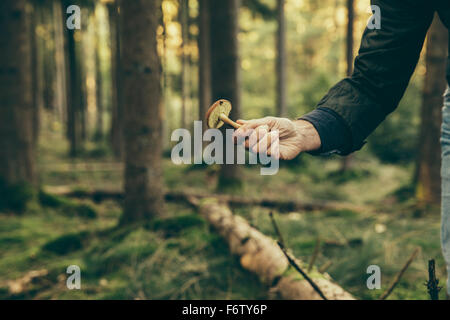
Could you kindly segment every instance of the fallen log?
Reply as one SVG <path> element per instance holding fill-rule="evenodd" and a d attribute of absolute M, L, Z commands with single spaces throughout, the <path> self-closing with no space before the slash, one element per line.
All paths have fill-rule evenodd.
<path fill-rule="evenodd" d="M 198 208 L 200 213 L 217 231 L 228 243 L 231 252 L 239 256 L 242 267 L 247 270 L 257 274 L 262 282 L 272 286 L 271 292 L 277 292 L 282 299 L 303 300 L 318 300 L 322 299 L 313 287 L 302 277 L 292 271 L 289 267 L 289 263 L 283 252 L 272 238 L 268 237 L 249 225 L 245 219 L 239 216 L 233 214 L 227 206 L 220 203 L 217 199 L 211 198 L 207 198 L 200 200 L 194 197 L 189 197 L 189 202 Z M 331 300 L 354 300 L 354 297 L 336 284 L 332 282 L 330 277 L 326 274 L 322 275 L 316 272 L 309 275 L 314 281 L 326 297 Z M 301 264 L 303 263 L 296 259 L 296 263 Z"/>
<path fill-rule="evenodd" d="M 275 209 L 280 212 L 311 211 L 344 210 L 349 210 L 357 212 L 367 212 L 368 209 L 362 206 L 354 205 L 349 203 L 329 202 L 301 202 L 292 200 L 248 198 L 239 196 L 228 195 L 208 194 L 171 191 L 170 191 L 165 193 L 165 200 L 175 202 L 185 202 L 189 203 L 189 198 L 193 197 L 198 199 L 211 198 L 216 198 L 220 203 L 225 203 L 232 207 L 253 206 L 257 206 Z M 124 197 L 123 192 L 114 190 L 73 190 L 65 186 L 59 187 L 48 187 L 44 190 L 56 195 L 83 199 L 91 199 L 97 202 L 101 202 L 105 200 L 111 200 L 120 201 Z"/>

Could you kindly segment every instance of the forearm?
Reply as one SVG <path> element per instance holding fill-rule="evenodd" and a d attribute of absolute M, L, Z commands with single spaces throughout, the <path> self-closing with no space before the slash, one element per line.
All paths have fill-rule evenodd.
<path fill-rule="evenodd" d="M 367 137 L 397 106 L 402 97 L 417 63 L 427 30 L 433 18 L 434 11 L 432 6 L 421 0 L 402 1 L 372 0 L 371 3 L 380 7 L 382 11 L 382 29 L 366 30 L 363 37 L 360 50 L 355 62 L 354 72 L 352 76 L 341 81 L 332 88 L 318 104 L 319 112 L 315 111 L 302 118 L 311 122 L 317 129 L 322 141 L 320 153 L 335 152 L 346 154 L 360 149 L 364 144 Z M 336 116 L 334 120 L 329 111 L 333 111 Z M 344 125 L 342 126 L 339 119 L 343 119 Z M 345 133 L 348 127 L 349 133 Z"/>

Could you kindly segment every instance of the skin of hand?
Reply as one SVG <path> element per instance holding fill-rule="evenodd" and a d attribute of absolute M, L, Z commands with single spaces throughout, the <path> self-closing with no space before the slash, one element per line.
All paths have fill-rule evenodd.
<path fill-rule="evenodd" d="M 263 153 L 277 157 L 284 160 L 290 160 L 294 158 L 301 152 L 317 150 L 321 147 L 321 141 L 318 132 L 310 122 L 302 120 L 291 120 L 286 118 L 268 117 L 251 120 L 238 120 L 237 123 L 243 125 L 233 133 L 235 143 L 241 142 L 245 143 L 245 147 L 255 153 Z"/>

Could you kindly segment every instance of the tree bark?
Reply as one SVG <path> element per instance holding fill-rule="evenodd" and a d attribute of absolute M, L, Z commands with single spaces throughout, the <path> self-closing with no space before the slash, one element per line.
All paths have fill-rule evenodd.
<path fill-rule="evenodd" d="M 40 96 L 41 92 L 39 74 L 39 66 L 40 68 L 38 53 L 38 46 L 36 32 L 37 20 L 36 18 L 38 10 L 37 9 L 37 4 L 32 4 L 29 11 L 30 33 L 31 59 L 32 86 L 33 123 L 33 136 L 34 148 L 36 148 L 38 143 L 39 132 L 40 126 Z"/>
<path fill-rule="evenodd" d="M 188 125 L 187 119 L 189 92 L 189 57 L 187 53 L 187 49 L 189 30 L 189 9 L 188 0 L 180 0 L 179 9 L 179 18 L 181 26 L 182 39 L 181 50 L 181 62 L 182 66 L 181 75 L 181 98 L 182 102 L 181 111 L 181 127 L 185 129 Z"/>
<path fill-rule="evenodd" d="M 440 175 L 441 159 L 440 132 L 440 128 L 442 121 L 442 116 L 441 109 L 443 104 L 443 100 L 442 96 L 446 86 L 445 67 L 447 59 L 448 49 L 448 32 L 444 26 L 436 15 L 433 23 L 429 31 L 426 46 L 426 71 L 424 83 L 423 96 L 421 112 L 421 120 L 418 150 L 418 160 L 416 170 L 416 194 L 419 201 L 426 203 L 439 205 L 441 193 L 441 179 Z"/>
<path fill-rule="evenodd" d="M 354 4 L 354 0 L 347 0 L 347 7 L 348 21 L 347 25 L 346 48 L 346 53 L 347 69 L 346 74 L 348 77 L 352 75 L 353 70 L 354 52 L 354 25 L 355 17 Z"/>
<path fill-rule="evenodd" d="M 124 212 L 121 223 L 127 223 L 138 220 L 147 219 L 162 215 L 163 211 L 163 200 L 162 161 L 161 112 L 160 108 L 161 90 L 160 84 L 161 76 L 161 68 L 157 48 L 156 32 L 159 20 L 160 8 L 160 1 L 150 0 L 141 0 L 129 1 L 121 0 L 121 40 L 123 44 L 123 55 L 122 59 L 123 71 L 124 103 L 127 107 L 127 112 L 124 113 L 125 127 L 125 191 Z"/>
<path fill-rule="evenodd" d="M 211 39 L 211 55 L 212 79 L 212 96 L 214 101 L 222 98 L 230 100 L 233 107 L 230 114 L 230 119 L 238 119 L 240 116 L 240 61 L 238 53 L 238 15 L 240 0 L 230 0 L 228 1 L 217 1 L 210 7 L 211 27 L 210 31 Z M 224 191 L 232 190 L 235 191 L 241 189 L 242 185 L 240 170 L 237 164 L 224 164 L 221 168 L 218 185 L 218 189 Z M 225 125 L 222 130 L 225 138 Z M 224 163 L 226 158 L 224 151 Z"/>
<path fill-rule="evenodd" d="M 33 130 L 33 92 L 31 66 L 31 48 L 29 39 L 30 31 L 27 19 L 26 5 L 27 1 L 23 0 L 2 0 L 0 4 L 0 105 L 0 178 L 8 184 L 14 184 L 23 182 L 30 183 L 35 183 L 35 174 Z"/>
<path fill-rule="evenodd" d="M 96 120 L 95 139 L 99 141 L 103 140 L 104 125 L 103 127 L 104 120 L 103 116 L 104 112 L 103 95 L 103 78 L 101 66 L 100 52 L 100 48 L 98 44 L 100 40 L 97 33 L 96 44 L 95 55 L 96 77 Z"/>
<path fill-rule="evenodd" d="M 63 123 L 67 123 L 67 106 L 68 102 L 67 89 L 66 66 L 64 42 L 64 28 L 61 28 L 61 22 L 63 19 L 61 15 L 62 11 L 61 6 L 61 2 L 57 1 L 53 1 L 53 11 L 54 17 L 53 26 L 55 33 L 55 49 L 54 53 L 55 65 L 55 95 L 56 107 L 58 111 L 58 116 L 59 120 Z"/>
<path fill-rule="evenodd" d="M 351 76 L 353 72 L 354 54 L 354 23 L 355 19 L 354 0 L 347 0 L 347 20 L 346 43 L 346 73 L 347 77 Z M 344 172 L 351 168 L 352 161 L 353 155 L 348 155 L 342 159 L 341 172 Z"/>
<path fill-rule="evenodd" d="M 120 22 L 117 2 L 115 1 L 112 3 L 108 3 L 107 7 L 108 7 L 110 31 L 111 53 L 111 99 L 112 119 L 110 133 L 111 144 L 115 158 L 118 160 L 123 160 L 124 155 L 123 120 L 123 99 L 121 83 L 121 54 L 120 31 Z"/>
<path fill-rule="evenodd" d="M 54 74 L 54 59 L 53 50 L 48 43 L 49 42 L 44 40 L 42 48 L 43 62 L 43 107 L 49 110 L 54 111 L 55 96 L 54 87 L 55 89 Z M 41 22 L 47 28 L 47 32 L 53 34 L 52 30 L 53 26 L 48 21 L 51 16 L 49 13 L 49 9 L 44 7 L 40 9 Z"/>
<path fill-rule="evenodd" d="M 206 113 L 211 103 L 211 63 L 210 30 L 210 21 L 209 10 L 210 0 L 199 0 L 199 36 L 198 40 L 199 54 L 199 119 L 202 121 L 203 131 L 207 130 L 205 118 Z"/>
<path fill-rule="evenodd" d="M 67 96 L 67 137 L 69 141 L 69 156 L 76 157 L 81 149 L 82 141 L 82 132 L 83 128 L 82 123 L 83 119 L 82 114 L 82 96 L 83 92 L 82 87 L 81 70 L 77 58 L 75 34 L 80 31 L 70 29 L 66 27 L 66 23 L 67 15 L 66 10 L 70 3 L 66 0 L 64 0 L 62 8 L 62 17 L 61 26 L 65 32 L 65 50 L 67 58 L 66 70 Z"/>
<path fill-rule="evenodd" d="M 277 18 L 278 22 L 277 39 L 277 57 L 276 62 L 277 84 L 276 90 L 277 100 L 276 99 L 277 115 L 280 117 L 287 117 L 286 88 L 286 32 L 285 9 L 285 0 L 277 0 Z"/>

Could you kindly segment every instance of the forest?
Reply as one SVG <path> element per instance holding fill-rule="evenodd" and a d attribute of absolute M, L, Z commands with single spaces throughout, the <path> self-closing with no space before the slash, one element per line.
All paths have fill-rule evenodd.
<path fill-rule="evenodd" d="M 447 271 L 440 244 L 441 174 L 441 123 L 448 51 L 448 31 L 436 15 L 429 30 L 419 62 L 397 110 L 378 127 L 361 150 L 346 156 L 302 153 L 291 160 L 280 160 L 275 174 L 264 175 L 267 164 L 210 163 L 204 158 L 194 158 L 208 148 L 203 132 L 207 131 L 211 105 L 220 98 L 231 102 L 230 120 L 272 117 L 296 119 L 313 110 L 336 82 L 351 76 L 363 33 L 374 14 L 369 0 L 52 0 L 1 0 L 0 5 L 0 227 L 0 299 L 151 299 L 173 300 L 196 299 L 294 299 L 423 300 L 445 298 Z M 181 152 L 186 162 L 173 160 L 180 128 L 189 134 L 189 153 Z M 224 133 L 233 127 L 226 123 L 221 129 Z M 382 279 L 371 282 L 379 271 Z"/>

